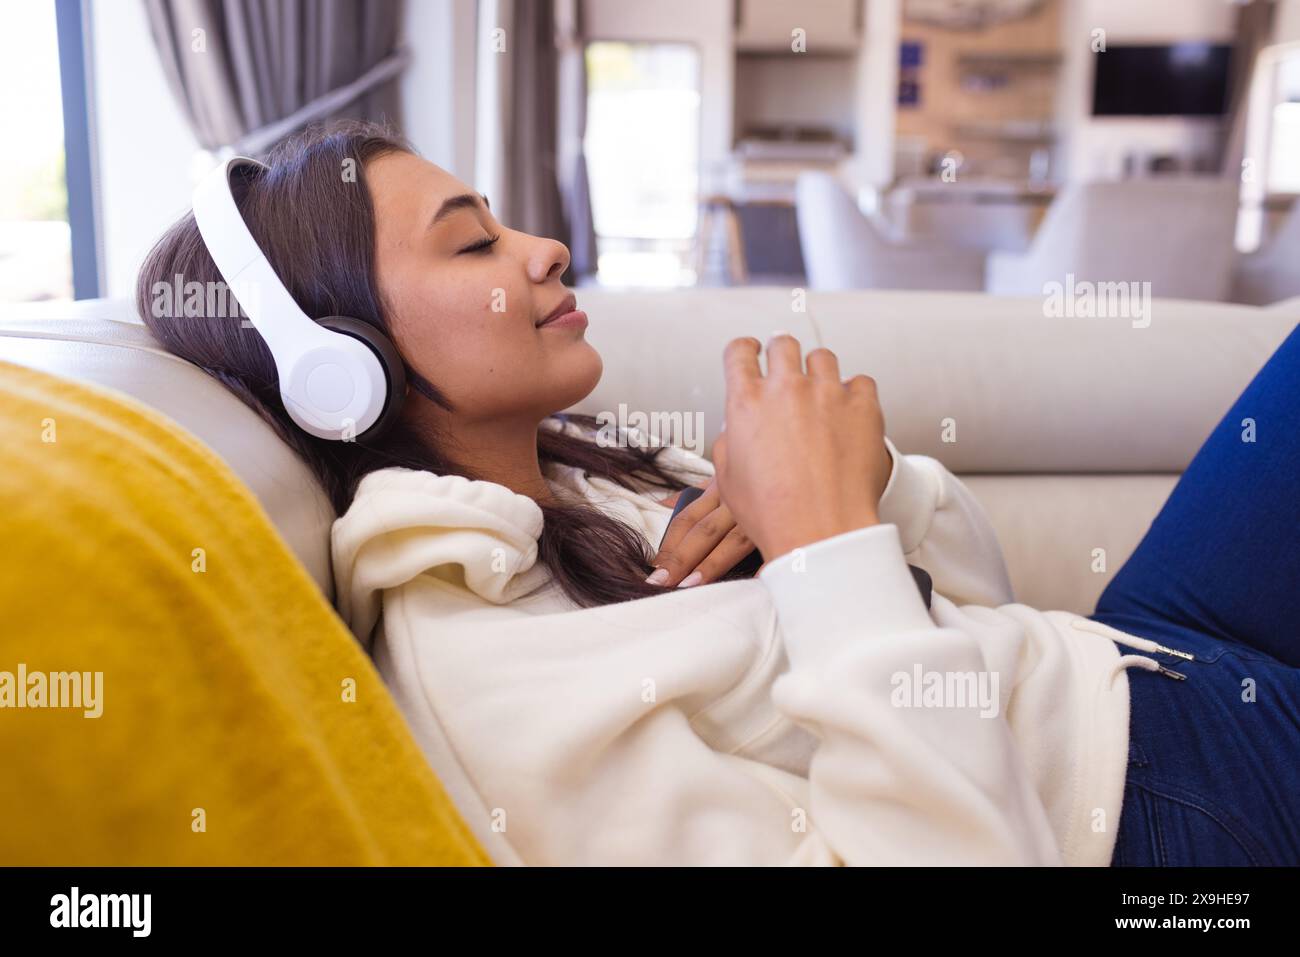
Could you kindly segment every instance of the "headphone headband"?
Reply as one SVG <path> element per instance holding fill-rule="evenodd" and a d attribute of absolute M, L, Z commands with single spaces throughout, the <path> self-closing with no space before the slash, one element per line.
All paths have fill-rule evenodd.
<path fill-rule="evenodd" d="M 323 439 L 346 439 L 365 433 L 380 421 L 394 396 L 400 400 L 400 390 L 394 390 L 389 380 L 393 373 L 384 351 L 392 349 L 391 344 L 368 341 L 372 338 L 383 338 L 380 332 L 358 321 L 334 316 L 346 327 L 355 334 L 333 331 L 305 314 L 277 276 L 240 213 L 230 184 L 233 173 L 245 169 L 267 170 L 265 165 L 252 158 L 236 156 L 225 161 L 205 177 L 192 194 L 194 215 L 202 240 L 227 286 L 270 349 L 277 368 L 281 395 L 290 418 L 307 432 Z"/>

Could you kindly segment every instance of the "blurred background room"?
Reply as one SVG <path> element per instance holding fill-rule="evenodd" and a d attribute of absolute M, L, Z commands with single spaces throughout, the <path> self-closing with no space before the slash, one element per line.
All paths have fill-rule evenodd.
<path fill-rule="evenodd" d="M 343 115 L 388 120 L 426 156 L 487 194 L 502 223 L 565 240 L 573 254 L 569 282 L 617 289 L 747 285 L 963 290 L 1038 296 L 1051 279 L 1150 280 L 1155 296 L 1262 303 L 1300 294 L 1300 213 L 1300 0 L 657 0 L 652 4 L 620 0 L 36 0 L 6 6 L 0 39 L 6 137 L 0 180 L 0 302 L 126 296 L 150 242 L 187 206 L 195 180 L 228 152 L 260 153 L 279 136 L 309 122 Z"/>

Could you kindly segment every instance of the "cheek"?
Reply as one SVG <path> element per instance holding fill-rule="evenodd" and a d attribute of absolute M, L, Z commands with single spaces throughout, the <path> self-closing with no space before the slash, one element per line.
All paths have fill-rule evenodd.
<path fill-rule="evenodd" d="M 531 325 L 530 305 L 525 295 L 506 287 L 482 282 L 445 280 L 408 285 L 400 298 L 394 297 L 400 319 L 395 318 L 395 334 L 406 361 L 467 413 L 488 414 L 513 404 L 535 384 L 541 358 L 538 338 Z"/>

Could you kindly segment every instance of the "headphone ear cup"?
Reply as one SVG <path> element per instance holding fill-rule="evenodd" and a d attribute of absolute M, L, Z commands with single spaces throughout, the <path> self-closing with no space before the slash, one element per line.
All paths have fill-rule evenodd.
<path fill-rule="evenodd" d="M 387 390 L 383 409 L 375 423 L 362 434 L 368 438 L 378 437 L 396 420 L 401 410 L 407 388 L 405 366 L 400 354 L 388 336 L 371 324 L 352 317 L 340 316 L 328 316 L 314 321 L 320 326 L 361 340 L 375 353 L 385 374 Z"/>

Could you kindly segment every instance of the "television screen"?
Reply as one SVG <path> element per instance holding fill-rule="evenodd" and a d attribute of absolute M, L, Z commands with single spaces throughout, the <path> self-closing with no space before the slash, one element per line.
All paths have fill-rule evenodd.
<path fill-rule="evenodd" d="M 1095 55 L 1093 116 L 1215 116 L 1225 113 L 1231 46 L 1224 44 L 1182 43 L 1162 46 L 1112 46 Z"/>

